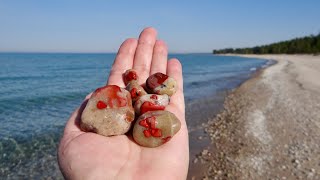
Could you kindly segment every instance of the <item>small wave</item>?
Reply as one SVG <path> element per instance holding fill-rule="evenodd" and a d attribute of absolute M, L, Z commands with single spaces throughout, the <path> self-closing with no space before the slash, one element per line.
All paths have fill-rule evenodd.
<path fill-rule="evenodd" d="M 47 104 L 51 105 L 59 103 L 62 103 L 66 101 L 73 100 L 83 99 L 87 93 L 88 92 L 69 92 L 71 93 L 67 93 L 56 95 L 41 96 L 25 97 L 21 97 L 5 98 L 1 99 L 1 105 L 5 106 L 6 105 L 10 105 L 13 109 L 20 106 L 27 107 L 37 105 L 35 106 Z"/>
<path fill-rule="evenodd" d="M 44 134 L 36 134 L 28 138 L 10 137 L 4 137 L 0 138 L 0 177 L 12 177 L 24 179 L 41 179 L 44 177 L 53 177 L 54 174 L 57 178 L 62 179 L 61 173 L 60 173 L 56 159 L 56 148 L 58 144 L 61 132 L 61 131 L 48 131 Z"/>
<path fill-rule="evenodd" d="M 0 77 L 0 81 L 15 81 L 24 80 L 22 81 L 28 80 L 32 80 L 47 79 L 53 78 L 55 76 L 46 76 L 43 75 L 39 76 L 13 76 L 9 77 L 11 76 L 6 76 Z"/>
<path fill-rule="evenodd" d="M 249 69 L 251 70 L 249 71 L 256 71 L 258 69 L 254 67 Z"/>

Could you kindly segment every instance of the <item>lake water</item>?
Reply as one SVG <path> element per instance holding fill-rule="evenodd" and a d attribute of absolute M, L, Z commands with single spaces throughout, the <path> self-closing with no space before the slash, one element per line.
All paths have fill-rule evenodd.
<path fill-rule="evenodd" d="M 103 86 L 108 76 L 115 54 L 84 54 L 54 53 L 0 53 L 0 148 L 0 177 L 7 179 L 19 179 L 62 178 L 56 159 L 56 150 L 64 125 L 70 114 L 82 101 L 86 95 L 98 87 Z M 205 98 L 236 87 L 242 82 L 250 77 L 253 72 L 271 62 L 268 61 L 236 57 L 215 56 L 211 54 L 173 54 L 169 56 L 179 58 L 183 66 L 184 86 L 186 103 L 189 104 L 198 99 Z"/>

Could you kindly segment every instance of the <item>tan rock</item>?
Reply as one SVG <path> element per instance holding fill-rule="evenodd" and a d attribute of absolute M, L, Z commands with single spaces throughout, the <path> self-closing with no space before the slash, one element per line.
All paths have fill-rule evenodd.
<path fill-rule="evenodd" d="M 140 145 L 146 147 L 157 147 L 167 142 L 179 131 L 181 127 L 181 123 L 177 117 L 172 113 L 168 111 L 149 111 L 139 117 L 136 122 L 133 129 L 133 137 L 136 142 Z"/>
<path fill-rule="evenodd" d="M 125 70 L 127 71 L 123 74 L 123 78 L 125 85 L 127 85 L 131 82 L 138 82 L 139 78 L 139 76 L 138 76 L 136 71 L 133 69 L 128 69 L 130 70 Z"/>
<path fill-rule="evenodd" d="M 158 72 L 148 77 L 148 78 L 146 81 L 146 86 L 149 93 L 158 94 L 163 95 L 161 94 L 166 94 L 170 96 L 171 96 L 176 92 L 177 86 L 176 80 L 162 73 Z"/>
<path fill-rule="evenodd" d="M 138 115 L 142 114 L 148 111 L 164 110 L 165 108 L 169 103 L 170 99 L 168 95 L 164 94 L 165 95 L 148 94 L 140 97 L 136 102 L 134 106 L 135 111 L 137 115 Z"/>
<path fill-rule="evenodd" d="M 135 102 L 142 96 L 147 94 L 147 93 L 143 88 L 143 87 L 139 85 L 137 81 L 132 81 L 127 84 L 126 89 L 127 90 L 130 92 L 131 96 L 133 102 Z"/>
<path fill-rule="evenodd" d="M 128 91 L 115 85 L 108 85 L 95 90 L 95 91 L 90 98 L 83 112 L 82 111 L 80 126 L 82 130 L 87 131 L 94 132 L 106 136 L 119 135 L 124 134 L 130 129 L 131 123 L 134 119 L 134 110 L 132 106 L 132 102 L 130 94 Z"/>

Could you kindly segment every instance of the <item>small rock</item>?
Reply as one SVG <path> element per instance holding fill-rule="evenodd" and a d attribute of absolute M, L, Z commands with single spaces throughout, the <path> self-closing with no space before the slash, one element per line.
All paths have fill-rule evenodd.
<path fill-rule="evenodd" d="M 206 149 L 205 148 L 202 152 L 202 155 L 207 155 L 208 154 L 208 150 Z"/>
<path fill-rule="evenodd" d="M 175 93 L 177 89 L 177 85 L 176 81 L 172 78 L 162 73 L 158 72 L 148 77 L 148 78 L 146 81 L 146 86 L 149 93 L 158 94 L 163 95 L 161 94 L 166 94 L 170 96 L 171 96 Z"/>
<path fill-rule="evenodd" d="M 128 85 L 128 83 L 133 82 L 139 83 L 138 82 L 139 78 L 136 71 L 134 69 L 130 69 L 128 70 L 123 74 L 123 78 L 125 85 Z"/>
<path fill-rule="evenodd" d="M 165 94 L 163 95 L 151 94 L 148 94 L 141 96 L 136 102 L 134 106 L 135 112 L 139 115 L 149 111 L 164 110 L 165 108 L 169 103 L 169 96 Z"/>
<path fill-rule="evenodd" d="M 206 176 L 201 179 L 203 180 L 209 180 L 208 176 Z"/>
<path fill-rule="evenodd" d="M 194 164 L 198 162 L 198 158 L 195 158 L 193 161 Z"/>
<path fill-rule="evenodd" d="M 85 108 L 82 113 L 81 117 L 80 126 L 83 131 L 94 132 L 98 134 L 106 136 L 121 135 L 126 133 L 129 129 L 133 120 L 135 115 L 130 94 L 128 91 L 115 85 L 108 85 L 97 89 L 92 95 L 88 101 Z"/>
<path fill-rule="evenodd" d="M 137 81 L 132 81 L 127 84 L 126 89 L 127 90 L 129 91 L 133 102 L 135 102 L 142 96 L 147 94 L 147 93 L 143 88 L 143 87 L 139 85 Z"/>
<path fill-rule="evenodd" d="M 136 142 L 142 146 L 149 147 L 156 147 L 161 145 L 167 142 L 180 130 L 181 124 L 181 123 L 177 117 L 172 113 L 168 111 L 148 111 L 139 117 L 136 122 L 133 128 L 133 137 Z"/>
<path fill-rule="evenodd" d="M 294 160 L 293 158 L 292 163 L 299 164 L 300 163 L 299 160 L 295 159 Z"/>

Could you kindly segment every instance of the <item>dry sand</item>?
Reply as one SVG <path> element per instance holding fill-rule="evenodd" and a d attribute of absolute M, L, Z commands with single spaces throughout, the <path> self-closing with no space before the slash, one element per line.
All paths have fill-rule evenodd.
<path fill-rule="evenodd" d="M 267 68 L 256 74 L 256 76 L 244 83 L 227 97 L 224 106 L 224 110 L 219 114 L 205 126 L 206 131 L 212 142 L 212 147 L 201 151 L 194 160 L 191 159 L 191 163 L 198 164 L 206 168 L 202 175 L 190 177 L 190 179 L 290 179 L 320 179 L 320 56 L 304 55 L 241 55 L 241 56 L 276 60 L 277 64 Z"/>

